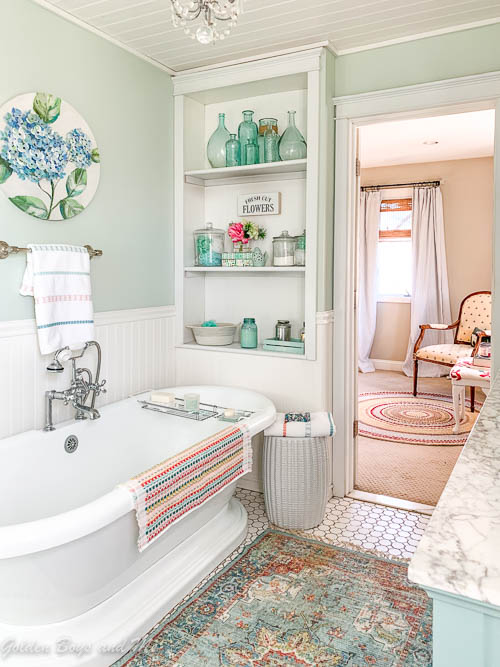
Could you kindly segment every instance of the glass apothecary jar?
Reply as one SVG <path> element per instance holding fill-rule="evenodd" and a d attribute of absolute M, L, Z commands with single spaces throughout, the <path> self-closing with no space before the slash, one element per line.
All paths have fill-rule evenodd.
<path fill-rule="evenodd" d="M 273 266 L 294 266 L 294 258 L 296 243 L 296 238 L 289 235 L 288 231 L 284 230 L 281 235 L 277 237 L 273 237 Z"/>
<path fill-rule="evenodd" d="M 207 222 L 205 227 L 194 231 L 195 259 L 195 266 L 213 267 L 222 265 L 222 254 L 224 250 L 224 245 L 225 231 L 221 229 L 217 229 L 213 227 L 213 223 Z"/>

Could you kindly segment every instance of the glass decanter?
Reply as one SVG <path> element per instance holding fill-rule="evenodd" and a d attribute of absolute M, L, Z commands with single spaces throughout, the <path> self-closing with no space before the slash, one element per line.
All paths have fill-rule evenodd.
<path fill-rule="evenodd" d="M 257 125 L 253 120 L 253 116 L 254 112 L 250 110 L 245 110 L 243 113 L 243 120 L 240 124 L 238 130 L 238 136 L 242 148 L 241 153 L 241 164 L 246 166 L 246 152 L 244 149 L 249 142 L 257 144 L 258 138 L 258 129 Z M 258 156 L 257 158 L 257 164 L 258 162 Z"/>
<path fill-rule="evenodd" d="M 307 146 L 304 138 L 300 132 L 296 127 L 295 122 L 295 111 L 288 111 L 289 120 L 289 124 L 282 136 L 279 145 L 279 153 L 282 160 L 291 160 L 302 159 L 307 156 Z"/>
<path fill-rule="evenodd" d="M 210 138 L 207 145 L 207 155 L 210 165 L 214 168 L 226 167 L 226 144 L 230 138 L 230 134 L 225 125 L 225 113 L 219 113 L 219 125 Z"/>

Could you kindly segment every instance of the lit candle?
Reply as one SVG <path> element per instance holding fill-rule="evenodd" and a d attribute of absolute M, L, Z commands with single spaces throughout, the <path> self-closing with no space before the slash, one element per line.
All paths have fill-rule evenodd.
<path fill-rule="evenodd" d="M 235 417 L 235 409 L 233 408 L 226 408 L 224 411 L 224 417 L 228 418 L 232 418 Z"/>

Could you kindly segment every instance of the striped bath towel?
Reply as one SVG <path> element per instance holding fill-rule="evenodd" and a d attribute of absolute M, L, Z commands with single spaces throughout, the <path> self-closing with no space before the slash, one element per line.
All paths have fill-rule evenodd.
<path fill-rule="evenodd" d="M 335 427 L 332 414 L 329 412 L 316 412 L 310 413 L 307 412 L 303 413 L 277 413 L 275 422 L 263 432 L 266 436 L 304 438 L 305 437 L 327 437 L 335 435 Z"/>
<path fill-rule="evenodd" d="M 132 495 L 139 529 L 138 548 L 141 553 L 170 526 L 178 520 L 201 505 L 243 475 L 252 470 L 252 458 L 251 437 L 246 425 L 233 425 L 174 456 L 120 485 Z"/>
<path fill-rule="evenodd" d="M 94 330 L 93 307 L 91 298 L 90 259 L 88 251 L 84 247 L 67 245 L 36 245 L 30 244 L 27 256 L 27 264 L 20 291 L 21 295 L 34 296 L 35 312 L 40 350 L 42 354 L 48 354 L 66 346 L 75 349 L 81 346 L 84 342 L 95 339 Z"/>

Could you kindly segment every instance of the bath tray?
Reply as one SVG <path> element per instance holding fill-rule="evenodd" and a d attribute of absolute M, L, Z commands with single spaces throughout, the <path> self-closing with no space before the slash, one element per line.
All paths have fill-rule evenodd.
<path fill-rule="evenodd" d="M 182 403 L 182 399 L 176 399 L 176 404 L 174 407 L 164 404 L 154 403 L 150 401 L 140 400 L 137 402 L 145 409 L 198 421 L 204 421 L 208 419 L 218 417 L 221 413 L 221 409 L 214 405 L 211 405 L 200 403 L 200 410 L 195 412 L 191 412 L 185 409 Z"/>

